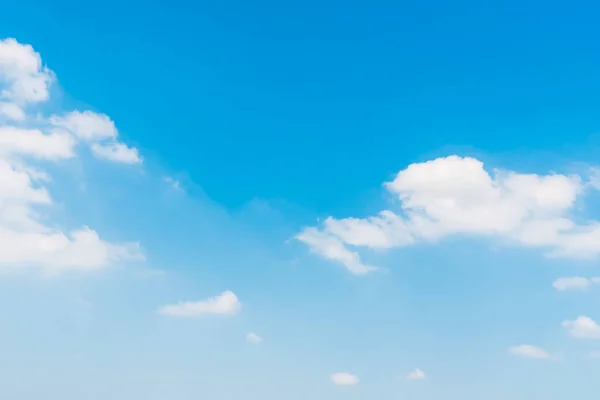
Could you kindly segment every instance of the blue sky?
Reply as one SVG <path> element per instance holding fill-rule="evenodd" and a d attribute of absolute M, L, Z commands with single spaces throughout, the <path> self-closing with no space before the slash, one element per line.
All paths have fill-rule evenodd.
<path fill-rule="evenodd" d="M 598 5 L 531 1 L 484 5 L 479 2 L 246 2 L 117 2 L 83 5 L 77 2 L 24 0 L 3 5 L 0 15 L 0 333 L 0 397 L 20 399 L 261 399 L 381 399 L 448 400 L 561 399 L 591 396 L 600 367 L 599 256 L 600 57 L 596 46 Z"/>

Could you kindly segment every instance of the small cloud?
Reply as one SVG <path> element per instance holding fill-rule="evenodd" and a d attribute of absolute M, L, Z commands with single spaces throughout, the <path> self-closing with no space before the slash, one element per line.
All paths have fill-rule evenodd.
<path fill-rule="evenodd" d="M 246 341 L 253 344 L 258 344 L 262 342 L 263 340 L 261 337 L 254 333 L 253 332 L 249 332 L 246 336 Z"/>
<path fill-rule="evenodd" d="M 589 358 L 596 359 L 600 359 L 600 351 L 594 351 L 589 354 Z"/>
<path fill-rule="evenodd" d="M 408 374 L 407 373 L 406 379 L 409 380 L 422 380 L 426 379 L 426 376 L 424 372 L 418 368 L 415 368 L 415 369 Z"/>
<path fill-rule="evenodd" d="M 574 320 L 567 320 L 562 322 L 562 326 L 566 329 L 573 338 L 580 339 L 587 339 L 600 340 L 600 326 L 592 319 L 586 316 L 580 316 Z"/>
<path fill-rule="evenodd" d="M 345 386 L 350 386 L 358 384 L 359 380 L 360 379 L 356 376 L 349 373 L 343 372 L 338 372 L 340 373 L 335 373 L 330 376 L 331 381 L 336 385 Z"/>
<path fill-rule="evenodd" d="M 164 306 L 158 309 L 158 313 L 167 316 L 189 318 L 198 317 L 206 315 L 233 315 L 240 311 L 241 305 L 236 295 L 230 291 L 224 291 L 221 295 L 210 298 L 206 300 L 193 302 L 181 302 L 177 304 Z"/>
<path fill-rule="evenodd" d="M 544 350 L 538 347 L 530 345 L 521 345 L 509 347 L 509 352 L 514 355 L 521 357 L 527 358 L 544 359 L 549 359 L 550 357 L 548 353 Z"/>
<path fill-rule="evenodd" d="M 554 281 L 552 285 L 555 289 L 559 291 L 574 290 L 581 290 L 585 289 L 592 283 L 596 283 L 598 279 L 596 278 L 589 279 L 589 278 L 574 276 L 576 277 L 562 277 Z"/>

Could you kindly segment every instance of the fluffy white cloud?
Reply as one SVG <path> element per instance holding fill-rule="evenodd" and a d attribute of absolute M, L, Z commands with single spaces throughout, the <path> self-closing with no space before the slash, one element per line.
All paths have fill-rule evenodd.
<path fill-rule="evenodd" d="M 546 359 L 550 358 L 549 354 L 544 350 L 538 347 L 530 345 L 521 345 L 517 346 L 509 347 L 509 352 L 514 355 L 527 358 Z"/>
<path fill-rule="evenodd" d="M 600 340 L 600 326 L 592 319 L 586 316 L 580 316 L 574 320 L 567 320 L 562 322 L 562 326 L 566 329 L 572 337 L 579 339 L 589 339 Z"/>
<path fill-rule="evenodd" d="M 330 380 L 336 385 L 345 386 L 349 386 L 358 384 L 359 380 L 360 379 L 356 376 L 349 373 L 343 372 L 338 372 L 340 373 L 335 373 L 330 376 Z"/>
<path fill-rule="evenodd" d="M 97 113 L 90 111 L 72 111 L 60 116 L 53 115 L 50 119 L 50 123 L 55 126 L 63 128 L 74 134 L 78 138 L 88 141 L 95 141 L 107 139 L 113 139 L 117 137 L 118 132 L 114 123 L 107 115 Z"/>
<path fill-rule="evenodd" d="M 100 159 L 120 163 L 129 164 L 133 164 L 142 162 L 138 149 L 130 147 L 118 141 L 118 131 L 113 121 L 106 115 L 97 113 L 90 111 L 73 111 L 60 116 L 55 115 L 49 118 L 50 124 L 61 129 L 68 131 L 78 139 L 90 143 L 90 147 L 93 155 Z"/>
<path fill-rule="evenodd" d="M 573 290 L 582 290 L 587 288 L 592 284 L 596 283 L 600 283 L 600 278 L 589 278 L 574 276 L 576 277 L 563 277 L 559 278 L 553 282 L 553 286 L 556 290 L 560 291 Z"/>
<path fill-rule="evenodd" d="M 49 86 L 53 79 L 53 75 L 51 71 L 42 65 L 42 61 L 39 53 L 35 52 L 32 46 L 18 43 L 15 39 L 9 38 L 10 39 L 0 40 L 0 84 L 2 88 L 0 92 L 0 97 L 10 100 L 17 103 L 36 102 L 42 102 L 48 100 L 49 96 Z"/>
<path fill-rule="evenodd" d="M 399 200 L 399 212 L 384 210 L 374 217 L 337 219 L 332 217 L 327 218 L 321 227 L 306 227 L 295 238 L 307 244 L 312 251 L 326 258 L 341 263 L 352 273 L 364 273 L 374 269 L 365 265 L 353 248 L 362 247 L 374 249 L 382 249 L 409 245 L 420 242 L 432 242 L 454 235 L 473 235 L 497 238 L 509 243 L 543 249 L 547 255 L 557 257 L 594 257 L 600 254 L 600 222 L 594 221 L 579 225 L 569 215 L 577 199 L 589 187 L 580 176 L 555 174 L 539 175 L 497 170 L 488 172 L 481 161 L 474 158 L 454 156 L 413 164 L 400 171 L 392 181 L 384 184 L 388 192 Z"/>
<path fill-rule="evenodd" d="M 177 304 L 163 306 L 158 309 L 159 313 L 167 316 L 178 317 L 188 317 L 186 318 L 197 317 L 211 314 L 222 315 L 232 315 L 238 313 L 241 307 L 240 301 L 234 293 L 230 291 L 226 291 L 219 295 L 202 301 L 197 301 L 181 302 Z"/>
<path fill-rule="evenodd" d="M 54 178 L 40 167 L 50 162 L 77 157 L 76 145 L 82 138 L 74 130 L 82 124 L 53 124 L 51 120 L 38 115 L 32 116 L 27 115 L 27 107 L 32 103 L 42 103 L 49 100 L 51 84 L 54 78 L 53 73 L 42 64 L 40 55 L 30 46 L 21 44 L 13 39 L 0 40 L 0 113 L 0 267 L 4 269 L 26 266 L 39 266 L 52 273 L 68 269 L 89 270 L 103 267 L 117 261 L 144 259 L 138 243 L 112 244 L 102 240 L 97 232 L 86 226 L 65 231 L 58 228 L 41 213 L 44 207 L 51 207 L 54 203 L 45 183 Z M 86 117 L 93 118 L 93 113 L 85 112 Z M 12 124 L 18 120 L 18 127 Z"/>
<path fill-rule="evenodd" d="M 263 340 L 261 337 L 254 333 L 253 332 L 249 332 L 246 336 L 246 341 L 253 344 L 258 344 L 262 342 Z"/>
<path fill-rule="evenodd" d="M 422 380 L 426 379 L 426 376 L 424 372 L 418 368 L 415 368 L 414 370 L 407 374 L 406 379 L 409 380 Z"/>

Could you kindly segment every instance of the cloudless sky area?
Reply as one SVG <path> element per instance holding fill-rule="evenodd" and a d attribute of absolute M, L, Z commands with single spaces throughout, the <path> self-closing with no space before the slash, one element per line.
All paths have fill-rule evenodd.
<path fill-rule="evenodd" d="M 597 258 L 600 253 L 598 170 L 600 151 L 600 5 L 595 2 L 518 1 L 230 1 L 107 1 L 101 2 L 18 0 L 0 6 L 0 40 L 11 38 L 34 49 L 56 77 L 43 115 L 89 110 L 113 120 L 122 141 L 140 152 L 140 162 L 101 162 L 102 154 L 95 145 L 77 152 L 76 161 L 30 161 L 53 177 L 44 184 L 53 198 L 38 218 L 46 226 L 66 232 L 86 225 L 109 243 L 139 243 L 144 260 L 106 262 L 97 268 L 58 268 L 74 258 L 16 260 L 2 255 L 5 222 L 0 202 L 0 399 L 61 400 L 305 400 L 509 400 L 593 398 L 600 369 L 600 283 Z M 34 113 L 27 110 L 28 119 L 0 119 L 0 160 L 11 151 L 6 126 L 25 126 Z M 18 77 L 0 51 L 0 85 Z M 72 125 L 49 122 L 78 134 Z M 24 106 L 8 94 L 3 102 Z M 50 263 L 62 272 L 46 273 Z M 377 218 L 386 209 L 395 216 Z M 237 299 L 228 304 L 227 290 Z"/>

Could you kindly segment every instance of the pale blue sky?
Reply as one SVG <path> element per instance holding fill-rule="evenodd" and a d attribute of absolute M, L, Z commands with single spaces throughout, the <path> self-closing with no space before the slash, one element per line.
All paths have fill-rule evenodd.
<path fill-rule="evenodd" d="M 84 5 L 68 0 L 51 2 L 24 0 L 2 6 L 0 25 L 0 338 L 0 399 L 127 400 L 275 400 L 279 399 L 548 400 L 593 396 L 600 367 L 600 327 L 598 269 L 600 246 L 598 179 L 600 89 L 597 4 L 570 5 L 533 1 L 486 6 L 472 0 L 448 3 L 327 2 L 114 2 Z M 247 340 L 250 332 L 263 340 Z"/>

